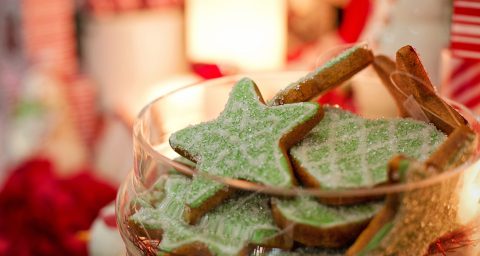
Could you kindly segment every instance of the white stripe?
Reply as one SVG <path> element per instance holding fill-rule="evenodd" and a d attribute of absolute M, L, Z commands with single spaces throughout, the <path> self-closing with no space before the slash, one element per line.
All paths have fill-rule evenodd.
<path fill-rule="evenodd" d="M 474 86 L 469 90 L 465 91 L 462 95 L 454 99 L 457 101 L 463 103 L 465 103 L 470 100 L 474 98 L 479 95 L 480 95 L 480 86 Z"/>
<path fill-rule="evenodd" d="M 480 23 L 480 17 L 476 16 L 466 15 L 458 14 L 454 14 L 452 18 L 454 22 L 467 22 Z"/>
<path fill-rule="evenodd" d="M 480 52 L 471 51 L 465 50 L 453 50 L 453 54 L 456 56 L 466 58 L 480 59 Z"/>
<path fill-rule="evenodd" d="M 458 33 L 474 35 L 480 35 L 480 25 L 476 25 L 458 24 L 452 24 L 452 33 Z"/>
<path fill-rule="evenodd" d="M 455 100 L 460 101 L 458 102 L 464 103 L 470 100 L 479 95 L 480 95 L 480 86 L 473 86 L 466 90 L 462 93 L 462 94 L 455 98 Z"/>
<path fill-rule="evenodd" d="M 464 7 L 469 8 L 480 9 L 480 3 L 476 2 L 464 1 L 454 1 L 454 6 L 457 7 Z"/>
<path fill-rule="evenodd" d="M 453 78 L 452 79 L 450 85 L 452 93 L 453 92 L 457 90 L 460 87 L 467 81 L 475 76 L 475 75 L 480 73 L 480 63 L 478 64 L 473 66 L 464 71 L 460 74 Z"/>
<path fill-rule="evenodd" d="M 469 37 L 467 36 L 462 36 L 452 35 L 451 40 L 453 42 L 469 43 L 472 44 L 480 44 L 480 38 Z"/>
<path fill-rule="evenodd" d="M 462 63 L 463 65 L 464 60 L 460 58 L 455 58 L 451 56 L 450 55 L 451 65 L 451 71 L 456 70 Z"/>

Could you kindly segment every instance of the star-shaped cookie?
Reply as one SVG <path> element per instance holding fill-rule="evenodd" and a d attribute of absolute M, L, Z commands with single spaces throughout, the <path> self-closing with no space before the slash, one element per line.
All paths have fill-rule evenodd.
<path fill-rule="evenodd" d="M 181 217 L 184 210 L 183 204 L 187 193 L 186 189 L 191 185 L 191 180 L 183 175 L 173 174 L 165 178 L 158 188 L 164 194 L 163 198 L 158 200 L 153 206 L 143 206 L 130 219 L 133 226 L 137 229 L 147 231 L 149 237 L 159 240 L 158 249 L 165 252 L 170 252 L 174 255 L 238 255 L 250 245 L 257 245 L 279 247 L 290 245 L 279 232 L 281 231 L 275 224 L 268 205 L 269 198 L 263 195 L 255 194 L 242 194 L 228 200 L 204 216 L 197 225 L 189 225 Z M 156 237 L 151 236 L 156 233 Z"/>
<path fill-rule="evenodd" d="M 214 120 L 187 127 L 172 134 L 169 141 L 174 150 L 197 164 L 197 170 L 208 174 L 245 180 L 268 185 L 284 187 L 291 187 L 296 183 L 287 153 L 287 149 L 297 142 L 319 122 L 323 114 L 321 107 L 316 103 L 306 102 L 273 106 L 266 106 L 261 96 L 256 85 L 251 79 L 243 78 L 233 87 L 228 101 L 222 113 Z M 197 173 L 193 178 L 192 184 L 186 199 L 187 205 L 186 218 L 191 224 L 205 213 L 220 203 L 230 195 L 231 190 L 221 184 Z"/>

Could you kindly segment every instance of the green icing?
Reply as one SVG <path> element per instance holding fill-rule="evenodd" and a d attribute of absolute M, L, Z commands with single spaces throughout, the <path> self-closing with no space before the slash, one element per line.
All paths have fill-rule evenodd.
<path fill-rule="evenodd" d="M 387 181 L 387 162 L 393 155 L 401 154 L 421 160 L 425 159 L 447 138 L 443 133 L 430 124 L 410 119 L 385 119 L 369 120 L 338 108 L 330 107 L 324 107 L 325 115 L 321 122 L 299 143 L 290 150 L 291 156 L 312 176 L 319 182 L 322 188 L 329 189 L 364 187 L 372 186 Z"/>
<path fill-rule="evenodd" d="M 393 222 L 389 222 L 383 226 L 372 238 L 369 242 L 361 252 L 359 252 L 358 256 L 367 256 L 369 253 L 371 251 L 378 247 L 385 236 L 389 233 L 393 226 Z"/>
<path fill-rule="evenodd" d="M 153 186 L 149 189 L 141 193 L 137 194 L 135 198 L 132 201 L 132 205 L 136 208 L 144 207 L 145 208 L 153 207 L 154 204 L 160 200 L 163 200 L 164 196 L 164 192 L 163 189 L 167 176 L 163 175 L 158 178 L 158 179 Z"/>
<path fill-rule="evenodd" d="M 279 146 L 280 139 L 297 127 L 315 116 L 319 108 L 317 103 L 299 103 L 276 106 L 267 106 L 260 101 L 260 97 L 257 93 L 255 83 L 248 78 L 244 78 L 235 85 L 224 110 L 215 120 L 188 127 L 174 133 L 170 138 L 170 144 L 174 149 L 186 152 L 197 164 L 197 169 L 205 173 L 227 177 L 242 179 L 269 185 L 285 187 L 292 187 L 292 178 L 290 172 L 289 163 Z M 191 207 L 197 207 L 221 189 L 223 185 L 197 174 L 193 179 L 192 185 L 185 202 Z"/>
<path fill-rule="evenodd" d="M 309 73 L 308 74 L 297 81 L 290 84 L 284 89 L 281 91 L 288 91 L 292 89 L 295 89 L 300 84 L 317 76 L 326 69 L 330 68 L 342 61 L 348 57 L 358 49 L 364 46 L 360 45 L 357 45 L 348 49 L 347 49 L 321 66 L 317 68 L 313 71 Z M 269 105 L 273 104 L 273 101 L 269 101 Z"/>
<path fill-rule="evenodd" d="M 319 203 L 317 200 L 309 197 L 299 197 L 292 199 L 273 199 L 273 201 L 279 210 L 285 218 L 296 223 L 308 225 L 320 228 L 329 228 L 334 226 L 345 225 L 367 220 L 373 217 L 382 207 L 384 203 L 378 202 L 373 202 L 348 206 L 330 206 Z"/>
<path fill-rule="evenodd" d="M 306 75 L 307 78 L 315 76 L 319 73 L 328 68 L 330 68 L 342 61 L 348 57 L 352 54 L 358 49 L 364 46 L 362 45 L 357 45 L 345 50 L 338 55 L 327 62 L 312 72 Z"/>
<path fill-rule="evenodd" d="M 188 193 L 188 189 L 192 183 L 190 178 L 180 175 L 171 175 L 164 183 L 165 197 L 152 207 L 143 207 L 130 218 L 147 229 L 160 229 L 164 232 L 159 246 L 159 250 L 170 252 L 181 246 L 195 242 L 199 242 L 207 245 L 210 251 L 217 255 L 237 255 L 248 243 L 259 244 L 278 233 L 279 229 L 275 226 L 268 203 L 268 197 L 252 194 L 244 194 L 227 201 L 201 218 L 197 225 L 188 225 L 183 218 L 184 205 Z"/>
<path fill-rule="evenodd" d="M 398 169 L 399 175 L 399 177 L 401 181 L 405 181 L 406 179 L 407 172 L 409 168 L 410 164 L 410 161 L 406 160 L 402 160 L 401 162 L 400 160 L 400 165 Z"/>

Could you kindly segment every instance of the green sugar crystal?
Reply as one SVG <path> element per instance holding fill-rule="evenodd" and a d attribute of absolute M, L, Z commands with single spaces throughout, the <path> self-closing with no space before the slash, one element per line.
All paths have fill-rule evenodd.
<path fill-rule="evenodd" d="M 357 45 L 343 51 L 338 55 L 331 59 L 327 62 L 306 75 L 295 82 L 289 84 L 286 88 L 282 89 L 282 92 L 287 92 L 291 90 L 299 90 L 299 84 L 301 84 L 316 77 L 327 69 L 331 68 L 340 62 L 344 60 L 349 57 L 357 50 L 362 47 L 365 47 L 362 45 Z M 275 102 L 275 98 L 268 102 L 268 105 L 275 105 L 274 100 Z"/>
<path fill-rule="evenodd" d="M 324 107 L 325 113 L 323 120 L 299 143 L 290 150 L 290 154 L 297 163 L 319 182 L 321 187 L 325 189 L 332 189 L 370 187 L 387 181 L 387 164 L 390 158 L 397 154 L 401 154 L 424 161 L 447 137 L 433 125 L 411 119 L 385 119 L 369 120 L 338 108 L 330 107 Z"/>
<path fill-rule="evenodd" d="M 244 194 L 226 201 L 221 205 L 202 217 L 197 225 L 188 225 L 183 219 L 184 204 L 188 194 L 188 189 L 192 183 L 190 178 L 180 175 L 170 175 L 164 183 L 164 198 L 152 207 L 143 207 L 130 218 L 133 221 L 149 230 L 156 229 L 163 231 L 163 236 L 159 246 L 159 250 L 170 252 L 184 245 L 196 242 L 204 243 L 214 255 L 237 255 L 248 243 L 259 244 L 279 233 L 279 228 L 275 226 L 268 203 L 269 197 L 256 194 Z"/>
<path fill-rule="evenodd" d="M 281 138 L 316 115 L 319 109 L 318 104 L 308 102 L 275 106 L 267 106 L 260 101 L 260 97 L 257 93 L 255 84 L 252 80 L 244 78 L 235 85 L 224 110 L 215 120 L 190 126 L 174 133 L 170 138 L 169 142 L 174 150 L 186 153 L 197 163 L 197 169 L 201 172 L 220 176 L 247 180 L 263 184 L 285 187 L 291 187 L 293 183 L 288 160 L 282 151 L 279 145 Z M 200 206 L 224 186 L 203 176 L 195 175 L 190 190 L 186 197 L 186 203 L 193 208 Z"/>

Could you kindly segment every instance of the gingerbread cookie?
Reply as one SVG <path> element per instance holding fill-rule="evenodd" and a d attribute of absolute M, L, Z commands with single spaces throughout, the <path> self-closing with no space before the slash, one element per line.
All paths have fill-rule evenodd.
<path fill-rule="evenodd" d="M 293 229 L 292 235 L 294 240 L 308 246 L 319 246 L 327 248 L 339 248 L 343 246 L 351 244 L 361 232 L 368 224 L 370 220 L 381 208 L 383 204 L 380 202 L 374 202 L 349 206 L 328 206 L 320 203 L 315 199 L 307 197 L 298 197 L 294 199 L 272 199 L 272 211 L 276 222 L 282 229 Z"/>
<path fill-rule="evenodd" d="M 188 127 L 174 133 L 170 138 L 169 143 L 175 151 L 196 163 L 199 174 L 195 175 L 186 198 L 187 210 L 184 215 L 189 222 L 193 223 L 206 212 L 213 208 L 231 195 L 231 189 L 201 174 L 204 173 L 238 179 L 243 179 L 258 183 L 283 187 L 291 187 L 296 183 L 291 167 L 286 150 L 308 133 L 320 120 L 323 114 L 321 107 L 316 103 L 305 102 L 278 106 L 266 106 L 254 82 L 247 78 L 243 78 L 234 87 L 224 110 L 215 120 Z"/>
<path fill-rule="evenodd" d="M 339 85 L 369 65 L 373 60 L 373 53 L 365 45 L 358 45 L 348 49 L 322 66 L 307 75 L 296 82 L 292 83 L 286 88 L 278 93 L 269 103 L 271 105 L 279 105 L 297 102 L 302 102 L 307 101 L 325 92 L 334 87 Z"/>
<path fill-rule="evenodd" d="M 182 219 L 185 201 L 188 196 L 188 189 L 192 184 L 191 178 L 181 175 L 171 175 L 164 181 L 164 198 L 151 207 L 143 207 L 131 216 L 131 220 L 137 227 L 141 227 L 148 231 L 157 230 L 157 234 L 162 234 L 154 238 L 161 241 L 158 245 L 158 250 L 179 255 L 190 255 L 201 252 L 205 255 L 238 255 L 246 250 L 249 244 L 276 247 L 289 247 L 290 245 L 277 235 L 280 230 L 275 224 L 268 204 L 269 198 L 265 196 L 252 194 L 244 194 L 228 200 L 207 214 L 195 225 L 190 225 Z"/>
<path fill-rule="evenodd" d="M 457 190 L 460 174 L 435 184 L 423 188 L 406 191 L 400 194 L 394 194 L 388 195 L 386 205 L 363 232 L 352 247 L 347 251 L 347 255 L 425 255 L 431 243 L 440 236 L 457 228 L 458 194 Z M 466 162 L 472 154 L 476 148 L 476 136 L 468 127 L 464 126 L 456 129 L 431 157 L 423 163 L 403 157 L 398 157 L 392 160 L 390 164 L 391 177 L 401 182 L 410 183 L 424 180 L 452 169 Z M 416 232 L 421 224 L 422 232 Z"/>
<path fill-rule="evenodd" d="M 447 137 L 432 125 L 411 119 L 382 119 L 372 120 L 366 119 L 344 110 L 333 107 L 324 107 L 325 112 L 323 120 L 299 143 L 290 150 L 296 172 L 304 184 L 310 187 L 319 187 L 323 189 L 344 189 L 364 187 L 372 187 L 387 182 L 387 161 L 396 154 L 404 154 L 417 159 L 425 160 Z"/>

